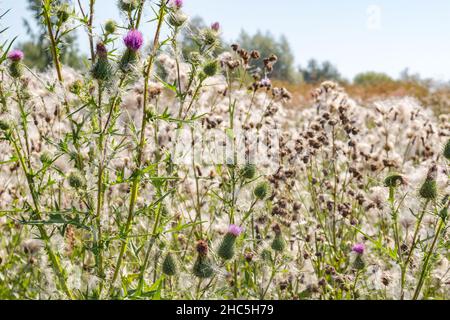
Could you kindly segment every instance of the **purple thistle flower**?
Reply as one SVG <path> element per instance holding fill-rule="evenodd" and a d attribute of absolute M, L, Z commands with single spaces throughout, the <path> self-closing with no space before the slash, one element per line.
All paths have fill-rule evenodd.
<path fill-rule="evenodd" d="M 234 235 L 236 237 L 237 237 L 243 232 L 243 228 L 236 225 L 230 225 L 228 231 L 228 233 Z"/>
<path fill-rule="evenodd" d="M 183 5 L 183 0 L 171 0 L 170 6 L 171 4 L 171 6 L 177 8 L 175 9 L 180 9 Z"/>
<path fill-rule="evenodd" d="M 125 44 L 127 48 L 133 51 L 138 51 L 142 46 L 144 41 L 143 36 L 141 32 L 135 29 L 131 29 L 123 39 Z"/>
<path fill-rule="evenodd" d="M 220 23 L 218 22 L 216 22 L 211 25 L 211 29 L 217 32 L 220 30 Z"/>
<path fill-rule="evenodd" d="M 362 243 L 357 243 L 359 244 L 355 244 L 352 248 L 352 251 L 360 255 L 362 255 L 364 253 L 365 249 L 365 245 Z"/>
<path fill-rule="evenodd" d="M 14 62 L 18 62 L 22 60 L 24 57 L 24 53 L 20 50 L 15 49 L 17 50 L 12 50 L 8 55 L 8 59 Z"/>

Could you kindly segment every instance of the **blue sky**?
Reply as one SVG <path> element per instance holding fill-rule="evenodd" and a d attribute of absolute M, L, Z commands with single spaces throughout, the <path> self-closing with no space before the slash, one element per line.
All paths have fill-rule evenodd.
<path fill-rule="evenodd" d="M 426 1 L 422 0 L 284 0 L 185 0 L 185 11 L 190 15 L 198 15 L 204 18 L 208 23 L 218 21 L 222 24 L 224 37 L 230 41 L 237 38 L 241 30 L 253 33 L 259 30 L 264 31 L 268 30 L 277 36 L 283 34 L 289 39 L 296 58 L 296 63 L 305 65 L 309 59 L 328 60 L 336 64 L 343 75 L 351 79 L 358 72 L 370 70 L 384 72 L 396 77 L 403 69 L 407 68 L 424 76 L 446 81 L 450 81 L 450 1 L 445 0 Z M 1 11 L 11 8 L 12 12 L 2 21 L 2 26 L 11 26 L 7 36 L 19 35 L 21 41 L 27 39 L 21 17 L 30 18 L 26 9 L 26 0 L 0 0 Z M 120 19 L 114 0 L 97 0 L 97 23 L 102 22 L 109 18 Z M 84 50 L 88 49 L 85 38 L 80 38 L 80 47 Z M 152 33 L 148 26 L 147 38 Z M 81 0 L 83 4 L 89 1 Z"/>

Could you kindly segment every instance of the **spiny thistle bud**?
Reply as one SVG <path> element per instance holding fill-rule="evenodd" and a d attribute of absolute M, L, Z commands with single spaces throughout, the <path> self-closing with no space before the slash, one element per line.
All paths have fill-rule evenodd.
<path fill-rule="evenodd" d="M 188 16 L 186 15 L 181 11 L 177 11 L 170 15 L 169 20 L 169 24 L 173 26 L 174 27 L 179 28 L 183 26 L 188 19 Z"/>
<path fill-rule="evenodd" d="M 270 250 L 268 249 L 264 249 L 263 251 L 262 249 L 261 256 L 262 260 L 267 261 L 271 261 L 272 259 L 272 255 Z"/>
<path fill-rule="evenodd" d="M 67 4 L 64 4 L 58 9 L 56 14 L 58 18 L 58 22 L 61 24 L 66 23 L 70 16 L 69 8 Z"/>
<path fill-rule="evenodd" d="M 401 174 L 393 173 L 392 173 L 385 179 L 384 183 L 386 187 L 394 188 L 399 186 L 405 184 L 405 180 L 403 176 Z"/>
<path fill-rule="evenodd" d="M 227 233 L 222 241 L 218 251 L 218 255 L 223 259 L 226 260 L 230 260 L 233 258 L 234 254 L 235 244 L 237 237 L 241 234 L 243 230 L 241 227 L 234 225 L 230 225 L 230 226 Z"/>
<path fill-rule="evenodd" d="M 45 151 L 43 152 L 42 153 L 40 157 L 41 162 L 44 164 L 50 164 L 52 161 L 52 157 L 50 153 Z"/>
<path fill-rule="evenodd" d="M 119 9 L 126 12 L 129 12 L 137 9 L 139 5 L 139 0 L 119 0 L 118 5 Z"/>
<path fill-rule="evenodd" d="M 437 166 L 433 165 L 431 169 L 429 171 L 427 175 L 427 177 L 425 181 L 420 189 L 419 193 L 421 197 L 428 200 L 432 200 L 436 198 L 437 196 L 437 185 L 436 181 L 437 177 Z"/>
<path fill-rule="evenodd" d="M 254 196 L 260 200 L 264 200 L 267 196 L 269 188 L 267 182 L 262 182 L 258 184 L 254 190 Z"/>
<path fill-rule="evenodd" d="M 85 186 L 85 180 L 83 176 L 78 172 L 76 171 L 74 171 L 70 173 L 68 179 L 69 185 L 73 188 L 77 190 Z"/>
<path fill-rule="evenodd" d="M 254 164 L 247 163 L 244 167 L 243 169 L 242 167 L 241 173 L 242 177 L 249 180 L 254 178 L 255 177 L 257 168 L 256 167 Z"/>
<path fill-rule="evenodd" d="M 208 46 L 214 46 L 218 45 L 219 42 L 218 33 L 212 29 L 206 28 L 208 29 L 203 29 L 201 33 L 201 38 L 204 44 Z"/>
<path fill-rule="evenodd" d="M 355 268 L 357 270 L 363 270 L 365 267 L 365 263 L 363 257 L 363 256 L 358 254 L 355 258 L 354 262 L 353 263 L 353 268 Z"/>
<path fill-rule="evenodd" d="M 12 50 L 7 56 L 10 61 L 9 70 L 11 77 L 16 78 L 20 78 L 23 74 L 23 66 L 21 63 L 24 57 L 24 53 L 20 50 Z"/>
<path fill-rule="evenodd" d="M 171 253 L 168 253 L 163 262 L 162 269 L 162 271 L 165 275 L 170 276 L 175 276 L 177 273 L 177 266 L 176 262 Z"/>
<path fill-rule="evenodd" d="M 72 93 L 78 95 L 81 93 L 83 86 L 83 82 L 80 80 L 76 80 L 70 85 L 69 90 Z"/>
<path fill-rule="evenodd" d="M 10 127 L 10 123 L 6 120 L 2 119 L 0 119 L 0 130 L 5 131 L 9 130 L 11 126 Z"/>
<path fill-rule="evenodd" d="M 450 160 L 450 138 L 444 148 L 444 153 L 443 151 L 444 157 L 448 160 Z"/>
<path fill-rule="evenodd" d="M 216 75 L 219 69 L 219 65 L 217 61 L 215 60 L 211 60 L 213 61 L 208 61 L 203 67 L 203 72 L 204 72 L 206 76 L 211 77 Z"/>
<path fill-rule="evenodd" d="M 96 49 L 97 47 L 97 58 L 98 58 L 91 71 L 91 73 L 94 79 L 101 81 L 107 81 L 111 78 L 112 74 L 112 68 L 108 60 L 108 53 L 106 47 L 103 43 L 98 43 Z"/>
<path fill-rule="evenodd" d="M 202 59 L 201 54 L 198 52 L 194 51 L 189 54 L 189 60 L 192 64 L 197 65 L 199 65 L 201 63 Z"/>
<path fill-rule="evenodd" d="M 111 19 L 111 20 L 106 21 L 106 22 L 104 26 L 104 30 L 105 30 L 107 34 L 113 34 L 115 33 L 117 29 L 117 25 L 115 21 Z"/>
<path fill-rule="evenodd" d="M 199 278 L 204 279 L 209 278 L 213 275 L 214 271 L 211 265 L 211 262 L 207 255 L 208 253 L 208 245 L 206 241 L 200 240 L 197 244 L 197 248 L 198 256 L 194 265 L 193 270 L 194 275 Z"/>
<path fill-rule="evenodd" d="M 273 227 L 273 231 L 275 232 L 275 237 L 272 243 L 271 248 L 275 251 L 280 252 L 284 251 L 286 247 L 286 243 L 283 237 L 280 226 L 277 224 Z"/>

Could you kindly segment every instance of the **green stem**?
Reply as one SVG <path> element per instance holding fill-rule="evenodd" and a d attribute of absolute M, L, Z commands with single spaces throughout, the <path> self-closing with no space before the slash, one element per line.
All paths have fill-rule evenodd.
<path fill-rule="evenodd" d="M 424 204 L 422 211 L 417 222 L 415 232 L 414 234 L 412 243 L 411 248 L 407 257 L 403 264 L 401 277 L 401 300 L 405 299 L 404 298 L 404 290 L 405 284 L 406 274 L 408 267 L 408 265 L 412 257 L 416 244 L 421 225 L 426 212 L 426 210 L 430 201 L 428 199 Z"/>
<path fill-rule="evenodd" d="M 428 268 L 431 256 L 433 255 L 435 246 L 443 228 L 444 228 L 445 223 L 444 219 L 441 219 L 431 246 L 424 261 L 421 272 L 418 284 L 415 291 L 413 298 L 413 300 L 417 300 L 419 296 L 423 286 L 425 280 L 425 276 L 428 272 Z"/>
<path fill-rule="evenodd" d="M 145 143 L 145 131 L 147 123 L 146 108 L 147 110 L 148 96 L 149 80 L 153 66 L 156 54 L 160 47 L 159 38 L 166 11 L 166 1 L 161 0 L 157 27 L 153 43 L 153 49 L 150 55 L 148 63 L 145 72 L 143 107 L 143 111 L 141 129 L 139 146 L 138 147 L 137 166 L 137 170 L 139 170 L 142 164 L 143 154 Z M 140 181 L 139 175 L 136 175 L 133 180 L 128 215 L 123 234 L 124 238 L 120 250 L 112 280 L 112 286 L 117 279 L 125 252 L 128 244 L 128 236 L 134 215 L 134 209 L 136 202 L 139 189 Z"/>
<path fill-rule="evenodd" d="M 58 53 L 57 44 L 53 33 L 49 10 L 50 5 L 50 1 L 46 0 L 42 0 L 43 15 L 48 32 L 51 44 L 50 49 L 51 49 L 52 55 L 57 73 L 58 79 L 61 84 L 63 82 L 63 78 L 61 70 L 61 66 Z"/>

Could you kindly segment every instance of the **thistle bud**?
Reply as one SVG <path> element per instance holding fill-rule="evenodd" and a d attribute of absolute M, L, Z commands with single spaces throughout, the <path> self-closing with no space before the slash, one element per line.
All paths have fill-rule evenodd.
<path fill-rule="evenodd" d="M 85 180 L 83 176 L 78 172 L 76 171 L 74 171 L 70 173 L 68 178 L 68 182 L 71 187 L 77 190 L 83 188 L 85 185 Z"/>
<path fill-rule="evenodd" d="M 50 153 L 45 151 L 43 152 L 42 153 L 40 157 L 40 161 L 44 164 L 48 164 L 47 165 L 51 163 L 52 161 L 52 157 Z"/>
<path fill-rule="evenodd" d="M 450 138 L 444 148 L 444 153 L 443 151 L 444 157 L 448 160 L 450 160 Z"/>
<path fill-rule="evenodd" d="M 188 19 L 188 16 L 186 15 L 181 11 L 177 11 L 170 15 L 169 20 L 169 24 L 173 26 L 174 27 L 179 28 L 183 26 Z"/>
<path fill-rule="evenodd" d="M 219 65 L 217 61 L 215 60 L 211 60 L 213 61 L 208 61 L 203 67 L 203 71 L 207 77 L 211 77 L 216 75 L 219 69 Z"/>
<path fill-rule="evenodd" d="M 137 9 L 139 5 L 139 0 L 119 0 L 118 5 L 119 9 L 126 12 L 130 12 Z"/>
<path fill-rule="evenodd" d="M 64 4 L 58 9 L 56 14 L 58 18 L 58 22 L 61 24 L 66 23 L 70 16 L 69 7 L 66 5 L 68 4 Z"/>
<path fill-rule="evenodd" d="M 208 252 L 208 244 L 204 241 L 202 240 L 198 242 L 197 247 L 198 256 L 196 260 L 193 268 L 193 272 L 196 277 L 203 279 L 210 278 L 214 273 L 209 257 L 207 256 Z"/>
<path fill-rule="evenodd" d="M 272 243 L 271 248 L 275 251 L 280 252 L 284 251 L 286 247 L 286 243 L 283 237 L 280 226 L 278 224 L 273 227 L 274 234 L 275 232 L 275 237 Z"/>
<path fill-rule="evenodd" d="M 108 53 L 106 47 L 103 43 L 98 43 L 96 48 L 96 52 L 97 58 L 98 58 L 91 71 L 93 78 L 99 81 L 107 81 L 111 78 L 112 74 L 112 68 L 108 60 Z"/>
<path fill-rule="evenodd" d="M 436 181 L 437 177 L 437 169 L 436 165 L 433 165 L 431 169 L 429 171 L 425 181 L 420 189 L 419 193 L 421 197 L 427 200 L 432 200 L 436 198 L 437 196 L 437 185 Z"/>
<path fill-rule="evenodd" d="M 78 95 L 81 93 L 83 86 L 83 82 L 80 80 L 76 80 L 70 85 L 69 90 L 72 93 Z"/>
<path fill-rule="evenodd" d="M 385 186 L 391 188 L 395 188 L 405 183 L 405 180 L 403 176 L 399 174 L 395 173 L 394 173 L 386 177 L 386 178 L 384 182 Z"/>
<path fill-rule="evenodd" d="M 235 251 L 235 244 L 237 237 L 241 234 L 243 230 L 239 227 L 235 225 L 231 225 L 229 228 L 227 233 L 222 241 L 218 251 L 218 255 L 224 260 L 231 260 L 235 254 L 234 249 Z"/>
<path fill-rule="evenodd" d="M 256 198 L 260 200 L 264 200 L 267 196 L 269 188 L 267 182 L 262 182 L 258 184 L 254 190 L 254 194 Z"/>
<path fill-rule="evenodd" d="M 244 167 L 243 169 L 242 167 L 241 173 L 242 177 L 249 180 L 254 178 L 256 174 L 256 166 L 253 164 L 247 163 Z"/>
<path fill-rule="evenodd" d="M 104 27 L 106 33 L 109 34 L 113 34 L 115 33 L 117 29 L 117 25 L 115 21 L 113 20 L 107 20 Z"/>
<path fill-rule="evenodd" d="M 7 120 L 1 119 L 0 120 L 0 130 L 5 131 L 9 130 L 11 126 L 9 122 Z"/>
<path fill-rule="evenodd" d="M 201 33 L 201 38 L 203 42 L 206 46 L 214 46 L 218 45 L 219 42 L 218 33 L 212 29 L 206 28 L 208 29 L 203 29 Z"/>
<path fill-rule="evenodd" d="M 163 262 L 162 269 L 162 271 L 165 275 L 170 276 L 175 276 L 177 273 L 177 266 L 176 262 L 171 253 L 168 253 Z"/>

